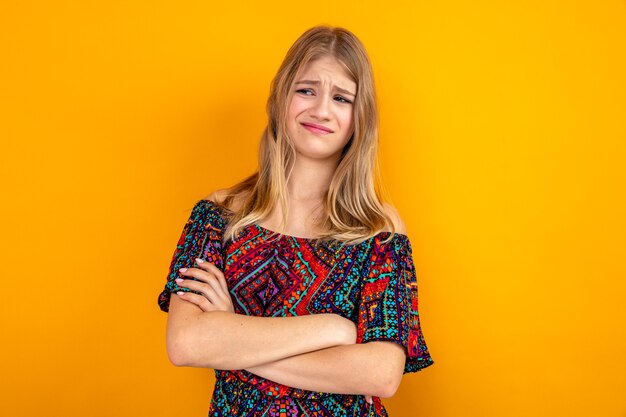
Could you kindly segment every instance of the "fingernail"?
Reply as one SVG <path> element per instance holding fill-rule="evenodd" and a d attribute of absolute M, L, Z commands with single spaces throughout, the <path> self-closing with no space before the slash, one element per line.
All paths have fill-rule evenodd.
<path fill-rule="evenodd" d="M 184 281 L 182 278 L 178 278 L 174 280 L 178 283 L 180 283 Z"/>
<path fill-rule="evenodd" d="M 205 263 L 203 262 L 205 261 L 199 258 L 196 258 L 196 262 L 199 264 Z"/>
<path fill-rule="evenodd" d="M 184 293 L 185 292 L 179 291 L 177 293 L 178 296 L 182 296 Z"/>
<path fill-rule="evenodd" d="M 179 271 L 182 272 L 186 272 L 188 268 L 180 268 Z"/>

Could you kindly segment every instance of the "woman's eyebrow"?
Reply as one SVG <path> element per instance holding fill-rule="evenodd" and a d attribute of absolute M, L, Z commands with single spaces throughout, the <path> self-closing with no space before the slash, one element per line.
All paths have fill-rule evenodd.
<path fill-rule="evenodd" d="M 294 84 L 302 84 L 315 85 L 319 85 L 321 81 L 311 80 L 300 80 L 302 81 L 298 81 Z M 355 96 L 355 93 L 349 91 L 342 88 L 338 86 L 334 86 L 334 88 L 338 91 L 348 95 Z"/>

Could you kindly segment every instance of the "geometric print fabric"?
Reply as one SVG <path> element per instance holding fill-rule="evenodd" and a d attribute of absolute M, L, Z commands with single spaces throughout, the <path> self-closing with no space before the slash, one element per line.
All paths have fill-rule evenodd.
<path fill-rule="evenodd" d="M 279 234 L 254 224 L 243 229 L 232 241 L 222 244 L 223 233 L 230 211 L 210 200 L 200 200 L 195 205 L 178 241 L 171 261 L 166 284 L 157 301 L 161 310 L 168 311 L 171 292 L 191 290 L 177 286 L 175 279 L 179 277 L 178 268 L 195 266 L 195 258 L 199 257 L 215 264 L 225 275 L 236 313 L 264 317 L 280 317 L 327 313 L 335 313 L 353 321 L 357 327 L 357 344 L 378 340 L 391 341 L 403 346 L 407 355 L 404 373 L 418 371 L 434 363 L 428 351 L 421 329 L 418 310 L 417 284 L 410 242 L 406 235 L 395 233 L 386 244 L 391 232 L 382 232 L 359 244 L 347 246 L 341 242 L 316 242 L 312 239 Z M 386 411 L 379 398 L 374 397 L 374 404 L 367 404 L 363 396 L 316 392 L 290 387 L 268 380 L 244 370 L 215 370 L 216 382 L 208 416 L 304 416 L 387 416 Z"/>

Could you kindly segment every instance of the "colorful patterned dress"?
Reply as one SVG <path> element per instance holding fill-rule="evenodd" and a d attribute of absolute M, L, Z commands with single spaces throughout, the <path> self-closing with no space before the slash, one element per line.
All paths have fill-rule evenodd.
<path fill-rule="evenodd" d="M 372 341 L 391 341 L 401 344 L 407 353 L 404 373 L 418 371 L 433 364 L 421 331 L 418 310 L 417 285 L 410 241 L 406 235 L 396 233 L 388 243 L 382 243 L 391 233 L 383 232 L 359 244 L 346 245 L 338 241 L 316 245 L 313 239 L 277 234 L 256 224 L 246 227 L 232 240 L 223 245 L 222 238 L 230 211 L 209 200 L 200 200 L 195 205 L 176 246 L 164 290 L 159 294 L 158 303 L 162 311 L 168 311 L 171 292 L 190 290 L 176 285 L 175 279 L 181 276 L 178 271 L 181 267 L 196 267 L 194 258 L 199 257 L 215 264 L 225 275 L 236 313 L 255 316 L 274 317 L 297 316 L 309 314 L 334 313 L 351 320 L 357 325 L 357 344 Z M 374 404 L 367 404 L 364 396 L 316 392 L 290 387 L 268 380 L 244 370 L 215 370 L 216 381 L 208 416 L 297 417 L 388 416 L 379 398 L 374 397 Z"/>

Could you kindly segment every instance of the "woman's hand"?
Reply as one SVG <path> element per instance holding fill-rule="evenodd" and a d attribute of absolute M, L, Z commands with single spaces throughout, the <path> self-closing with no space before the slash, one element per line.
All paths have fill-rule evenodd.
<path fill-rule="evenodd" d="M 196 262 L 200 268 L 184 268 L 180 269 L 180 273 L 185 276 L 193 277 L 200 281 L 180 278 L 176 279 L 178 286 L 188 288 L 203 294 L 200 295 L 189 292 L 177 292 L 177 295 L 183 300 L 188 301 L 200 307 L 204 312 L 213 311 L 219 311 L 234 312 L 234 308 L 224 275 L 214 264 L 200 259 L 196 257 Z"/>

